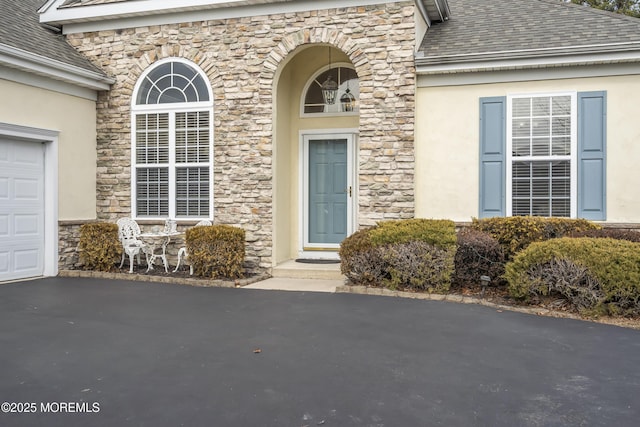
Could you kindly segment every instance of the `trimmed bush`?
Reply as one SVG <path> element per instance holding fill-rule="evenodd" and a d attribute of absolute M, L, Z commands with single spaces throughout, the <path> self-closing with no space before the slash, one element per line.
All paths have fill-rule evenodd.
<path fill-rule="evenodd" d="M 204 226 L 194 227 L 187 230 L 185 239 L 190 262 L 194 269 L 194 274 L 202 277 L 236 279 L 243 277 L 243 267 L 245 255 L 245 231 L 241 228 L 225 225 Z"/>
<path fill-rule="evenodd" d="M 454 268 L 454 251 L 441 248 L 423 241 L 411 241 L 406 243 L 392 244 L 379 248 L 386 274 L 381 278 L 381 282 L 384 287 L 391 289 L 398 289 L 422 291 L 437 293 L 445 293 L 450 289 L 451 279 Z"/>
<path fill-rule="evenodd" d="M 446 292 L 449 288 L 452 275 L 456 241 L 455 226 L 452 221 L 437 220 L 413 219 L 405 220 L 380 222 L 376 226 L 356 232 L 343 241 L 340 248 L 341 270 L 352 284 L 386 287 L 392 289 L 425 290 L 432 292 Z"/>
<path fill-rule="evenodd" d="M 616 229 L 603 228 L 601 229 L 588 230 L 577 232 L 573 232 L 567 237 L 581 237 L 604 238 L 610 238 L 614 239 L 623 240 L 640 243 L 640 232 L 636 231 Z"/>
<path fill-rule="evenodd" d="M 509 292 L 514 298 L 527 299 L 534 295 L 546 295 L 553 291 L 557 291 L 563 295 L 574 294 L 578 296 L 568 298 L 576 308 L 582 310 L 592 309 L 598 313 L 633 315 L 640 315 L 640 244 L 627 241 L 607 238 L 570 238 L 566 237 L 532 244 L 514 257 L 513 261 L 506 265 L 505 277 L 509 284 Z"/>
<path fill-rule="evenodd" d="M 473 218 L 471 228 L 488 233 L 503 246 L 507 259 L 511 259 L 514 255 L 532 243 L 566 236 L 572 233 L 600 229 L 599 225 L 584 219 L 551 218 L 528 216 L 516 216 L 512 217 L 499 217 L 480 219 Z"/>
<path fill-rule="evenodd" d="M 424 242 L 442 249 L 450 249 L 456 246 L 456 241 L 455 224 L 449 220 L 419 219 L 407 219 L 409 220 L 387 221 L 379 222 L 376 227 L 370 229 L 369 234 L 372 244 L 376 246 L 381 246 L 391 244 L 407 243 L 417 241 Z"/>
<path fill-rule="evenodd" d="M 117 262 L 122 251 L 122 246 L 118 238 L 118 226 L 113 223 L 99 222 L 83 224 L 80 228 L 79 251 L 79 257 L 85 269 L 99 271 L 113 271 Z"/>
<path fill-rule="evenodd" d="M 502 247 L 497 240 L 487 233 L 473 229 L 465 228 L 458 232 L 457 239 L 457 248 L 455 256 L 455 267 L 454 284 L 461 286 L 472 284 L 478 284 L 480 276 L 490 276 L 493 285 L 504 283 L 501 277 L 504 273 L 505 263 L 506 261 L 504 251 Z"/>

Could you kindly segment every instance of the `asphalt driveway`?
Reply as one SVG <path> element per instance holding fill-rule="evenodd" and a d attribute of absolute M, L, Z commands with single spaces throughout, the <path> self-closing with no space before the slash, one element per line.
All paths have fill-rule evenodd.
<path fill-rule="evenodd" d="M 91 279 L 55 278 L 0 285 L 0 425 L 7 426 L 388 426 L 636 426 L 640 421 L 640 331 L 566 319 L 538 317 L 479 306 L 372 296 L 197 287 Z"/>

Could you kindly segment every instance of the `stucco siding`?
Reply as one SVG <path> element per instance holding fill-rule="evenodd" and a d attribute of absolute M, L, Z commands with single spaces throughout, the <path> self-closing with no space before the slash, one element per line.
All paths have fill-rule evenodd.
<path fill-rule="evenodd" d="M 571 79 L 494 84 L 421 88 L 417 89 L 416 128 L 416 217 L 447 218 L 458 221 L 467 221 L 478 216 L 479 194 L 479 99 L 483 97 L 504 96 L 512 94 L 541 93 L 567 91 L 607 91 L 607 172 L 606 179 L 607 223 L 640 223 L 640 190 L 637 185 L 640 180 L 640 170 L 637 166 L 640 155 L 640 129 L 635 118 L 640 117 L 640 75 L 625 76 Z"/>
<path fill-rule="evenodd" d="M 0 80 L 0 91 L 2 98 L 0 105 L 0 121 L 17 125 L 59 131 L 58 148 L 58 220 L 88 220 L 96 218 L 96 107 L 95 102 L 81 98 L 4 80 Z"/>

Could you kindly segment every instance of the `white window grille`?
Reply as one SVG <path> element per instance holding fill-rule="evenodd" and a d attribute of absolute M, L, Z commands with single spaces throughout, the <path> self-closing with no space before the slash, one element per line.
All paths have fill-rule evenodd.
<path fill-rule="evenodd" d="M 576 217 L 576 166 L 577 162 L 576 123 L 576 97 L 574 93 L 516 96 L 509 96 L 507 110 L 507 158 L 507 214 L 517 216 L 527 215 L 551 217 Z"/>

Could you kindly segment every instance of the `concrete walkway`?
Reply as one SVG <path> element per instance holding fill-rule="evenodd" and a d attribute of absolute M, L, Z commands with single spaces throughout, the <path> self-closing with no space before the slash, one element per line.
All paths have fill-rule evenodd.
<path fill-rule="evenodd" d="M 287 291 L 320 292 L 336 292 L 336 288 L 344 284 L 343 280 L 309 279 L 281 278 L 274 277 L 242 287 L 245 289 L 279 290 Z"/>

